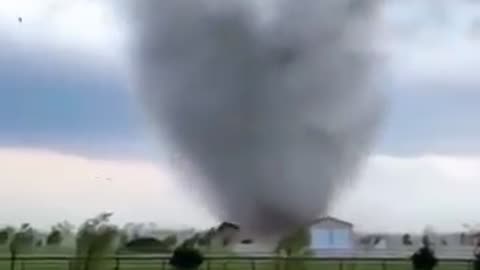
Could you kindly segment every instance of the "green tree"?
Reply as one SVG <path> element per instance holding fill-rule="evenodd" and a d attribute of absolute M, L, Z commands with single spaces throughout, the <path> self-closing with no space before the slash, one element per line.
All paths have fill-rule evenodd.
<path fill-rule="evenodd" d="M 115 251 L 115 244 L 116 240 L 119 235 L 119 229 L 108 222 L 113 213 L 103 213 L 95 217 L 86 221 L 80 228 L 77 234 L 76 241 L 76 257 L 72 269 L 75 270 L 93 270 L 104 269 L 107 262 L 104 258 L 109 255 L 113 255 Z"/>
<path fill-rule="evenodd" d="M 18 231 L 14 233 L 11 240 L 9 244 L 9 248 L 11 259 L 10 269 L 13 270 L 15 269 L 15 262 L 18 255 L 26 253 L 31 252 L 34 246 L 35 238 L 35 234 L 33 228 L 29 224 L 25 223 L 21 227 Z"/>
<path fill-rule="evenodd" d="M 300 255 L 304 255 L 308 252 L 308 248 L 310 244 L 311 240 L 310 232 L 308 228 L 300 228 L 287 235 L 280 240 L 276 248 L 276 253 L 283 253 L 287 256 Z"/>
<path fill-rule="evenodd" d="M 120 248 L 124 248 L 128 242 L 129 241 L 129 237 L 128 232 L 123 229 L 121 230 L 119 230 L 118 234 L 120 235 L 118 236 L 119 242 L 119 246 Z"/>
<path fill-rule="evenodd" d="M 198 245 L 202 247 L 208 247 L 206 248 L 210 247 L 210 240 L 206 235 L 202 235 L 202 237 L 200 237 L 198 241 Z"/>
<path fill-rule="evenodd" d="M 58 223 L 55 227 L 61 232 L 62 236 L 69 236 L 74 234 L 75 226 L 69 222 L 65 220 L 65 221 Z"/>
<path fill-rule="evenodd" d="M 408 246 L 414 245 L 413 244 L 410 234 L 406 233 L 408 234 L 404 234 L 402 237 L 402 241 L 403 245 Z"/>
<path fill-rule="evenodd" d="M 5 245 L 8 243 L 15 231 L 15 228 L 9 226 L 0 230 L 0 245 Z"/>
<path fill-rule="evenodd" d="M 309 247 L 311 242 L 311 238 L 310 231 L 308 227 L 303 227 L 298 229 L 287 235 L 278 242 L 276 249 L 276 253 L 280 254 L 280 255 L 284 254 L 288 257 L 297 256 L 302 256 L 309 255 Z M 292 269 L 296 270 L 305 269 L 304 261 L 291 261 L 287 259 L 284 263 L 284 269 Z M 281 263 L 283 262 L 277 262 L 277 264 Z"/>
<path fill-rule="evenodd" d="M 58 227 L 54 226 L 51 230 L 47 237 L 46 244 L 50 246 L 58 245 L 62 243 L 63 237 L 62 233 Z"/>
<path fill-rule="evenodd" d="M 171 234 L 173 235 L 170 235 L 164 239 L 163 239 L 162 243 L 163 242 L 166 248 L 173 251 L 177 243 L 177 236 L 175 234 Z"/>
<path fill-rule="evenodd" d="M 183 242 L 180 246 L 188 248 L 193 248 L 197 246 L 200 238 L 202 238 L 201 237 L 200 233 L 195 233 L 194 235 L 187 239 L 183 241 Z"/>
<path fill-rule="evenodd" d="M 38 248 L 42 247 L 44 243 L 43 242 L 41 239 L 37 239 L 35 242 L 34 246 L 37 248 Z"/>

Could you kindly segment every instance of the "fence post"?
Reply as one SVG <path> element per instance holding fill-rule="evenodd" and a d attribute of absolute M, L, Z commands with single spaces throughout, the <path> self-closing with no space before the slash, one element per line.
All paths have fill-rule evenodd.
<path fill-rule="evenodd" d="M 375 258 L 324 258 L 314 257 L 310 258 L 280 257 L 268 257 L 264 258 L 246 257 L 230 257 L 228 256 L 211 258 L 207 256 L 205 259 L 206 267 L 203 266 L 202 269 L 209 270 L 220 268 L 220 270 L 228 270 L 230 260 L 233 264 L 240 262 L 250 270 L 257 270 L 256 261 L 260 261 L 259 270 L 264 267 L 263 263 L 266 262 L 271 269 L 282 270 L 295 270 L 303 266 L 307 268 L 305 263 L 310 261 L 321 262 L 338 263 L 337 270 L 360 270 L 357 266 L 358 262 L 373 261 L 378 265 L 380 263 L 380 270 L 388 270 L 388 264 L 395 264 L 398 262 L 408 262 L 407 258 L 403 259 L 395 257 L 389 258 L 386 257 L 382 258 L 377 257 Z M 8 268 L 9 263 L 12 270 L 28 270 L 28 268 L 36 268 L 35 262 L 39 261 L 41 263 L 47 261 L 60 261 L 64 267 L 66 262 L 67 270 L 78 270 L 83 267 L 88 270 L 88 262 L 83 262 L 84 257 L 66 256 L 43 256 L 19 257 L 15 254 L 11 256 L 0 257 L 0 262 L 4 262 Z M 475 261 L 471 259 L 444 259 L 441 263 L 461 263 L 465 270 L 474 270 L 475 266 Z M 112 270 L 120 270 L 122 257 L 109 257 L 104 259 L 109 261 Z M 161 262 L 161 270 L 168 270 L 167 261 L 162 257 Z M 153 256 L 151 258 L 139 257 L 144 261 L 144 259 L 158 261 L 159 257 Z M 223 265 L 211 266 L 212 260 Z M 231 270 L 238 267 L 235 265 L 230 265 Z M 92 260 L 101 258 L 91 258 Z M 113 259 L 114 265 L 111 264 Z M 363 268 L 361 264 L 359 268 Z M 75 263 L 81 263 L 78 265 Z"/>
<path fill-rule="evenodd" d="M 11 253 L 10 266 L 10 270 L 15 270 L 15 269 L 16 253 L 14 252 Z"/>
<path fill-rule="evenodd" d="M 118 270 L 120 269 L 120 260 L 118 256 L 116 256 L 115 259 L 115 268 L 113 269 Z"/>

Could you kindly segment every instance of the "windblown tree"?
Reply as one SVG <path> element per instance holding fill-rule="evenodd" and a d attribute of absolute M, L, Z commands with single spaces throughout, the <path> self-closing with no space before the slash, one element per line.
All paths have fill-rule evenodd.
<path fill-rule="evenodd" d="M 10 269 L 13 270 L 15 269 L 15 265 L 16 259 L 19 254 L 23 254 L 31 252 L 34 246 L 35 238 L 35 233 L 33 229 L 29 224 L 25 223 L 21 227 L 18 231 L 14 233 L 11 240 L 9 244 L 9 249 L 11 257 L 10 260 Z"/>
<path fill-rule="evenodd" d="M 200 236 L 198 240 L 198 245 L 206 248 L 209 249 L 212 247 L 213 241 L 215 237 L 217 232 L 216 228 L 211 228 Z"/>
<path fill-rule="evenodd" d="M 311 237 L 310 232 L 308 228 L 301 228 L 286 236 L 280 240 L 277 246 L 276 251 L 278 254 L 283 253 L 287 256 L 300 255 L 304 255 L 308 253 L 308 248 L 311 241 Z"/>
<path fill-rule="evenodd" d="M 51 227 L 50 231 L 43 235 L 42 239 L 40 240 L 45 247 L 45 251 L 53 254 L 66 253 L 70 253 L 74 252 L 75 246 L 75 235 L 74 226 L 67 221 L 63 221 L 58 223 Z"/>
<path fill-rule="evenodd" d="M 201 234 L 199 233 L 195 233 L 194 235 L 189 238 L 185 240 L 184 240 L 180 246 L 191 248 L 194 248 L 198 246 L 199 241 L 201 238 Z"/>
<path fill-rule="evenodd" d="M 145 232 L 145 225 L 140 223 L 138 224 L 133 224 L 132 228 L 131 229 L 131 237 L 134 239 L 141 238 L 143 235 L 144 230 Z"/>
<path fill-rule="evenodd" d="M 64 238 L 70 237 L 74 235 L 74 226 L 67 221 L 63 221 L 63 222 L 58 223 L 54 226 L 51 229 L 51 230 L 47 236 L 46 243 L 47 245 L 52 246 L 57 246 L 61 244 L 66 239 Z"/>
<path fill-rule="evenodd" d="M 466 233 L 462 232 L 460 235 L 460 245 L 463 245 L 461 246 L 467 245 L 467 238 Z"/>
<path fill-rule="evenodd" d="M 411 237 L 411 235 L 407 233 L 408 234 L 404 234 L 402 237 L 402 242 L 404 246 L 412 246 L 413 244 Z"/>
<path fill-rule="evenodd" d="M 372 234 L 368 235 L 365 235 L 359 239 L 358 244 L 366 250 L 369 250 L 376 247 L 376 246 L 380 244 L 380 242 L 384 239 L 383 236 L 376 234 Z"/>
<path fill-rule="evenodd" d="M 311 238 L 310 231 L 308 227 L 302 227 L 293 232 L 280 240 L 276 248 L 276 253 L 286 255 L 287 257 L 298 256 L 304 256 L 310 254 L 309 247 L 311 242 Z M 291 261 L 287 259 L 284 263 L 285 263 L 283 269 L 289 270 L 298 270 L 305 269 L 304 261 Z M 281 263 L 282 261 L 276 263 Z"/>
<path fill-rule="evenodd" d="M 137 224 L 136 224 L 132 222 L 128 222 L 130 223 L 126 223 L 121 230 L 123 236 L 121 237 L 124 237 L 125 243 L 129 241 L 138 237 L 138 235 L 134 235 L 134 231 L 136 228 Z"/>
<path fill-rule="evenodd" d="M 209 252 L 213 252 L 217 254 L 224 253 L 228 253 L 228 249 L 229 239 L 228 235 L 226 236 L 219 231 L 217 227 L 213 227 L 208 230 L 201 232 L 194 233 L 192 236 L 184 240 L 180 243 L 176 243 L 175 246 L 180 246 L 192 248 L 196 248 L 200 249 L 204 252 L 208 253 Z M 174 241 L 172 239 L 168 241 Z"/>
<path fill-rule="evenodd" d="M 219 226 L 213 227 L 208 230 L 198 233 L 193 237 L 197 246 L 206 252 L 225 253 L 229 253 L 231 244 L 236 241 L 236 237 L 240 228 L 238 225 L 230 222 L 222 222 Z"/>
<path fill-rule="evenodd" d="M 119 233 L 118 237 L 119 245 L 120 249 L 116 251 L 119 252 L 121 252 L 124 247 L 125 249 L 125 247 L 129 241 L 129 237 L 128 232 L 123 229 L 120 229 L 118 235 Z"/>
<path fill-rule="evenodd" d="M 166 248 L 173 251 L 176 245 L 178 240 L 176 235 L 175 234 L 171 234 L 161 241 L 164 243 L 164 244 Z"/>
<path fill-rule="evenodd" d="M 60 245 L 63 239 L 63 236 L 61 231 L 55 225 L 51 230 L 47 237 L 46 242 L 47 245 L 51 246 L 55 246 Z"/>
<path fill-rule="evenodd" d="M 444 238 L 441 239 L 441 244 L 444 246 L 448 246 L 448 241 Z"/>
<path fill-rule="evenodd" d="M 2 229 L 0 229 L 0 245 L 4 245 L 8 244 L 9 241 L 13 235 L 15 231 L 16 230 L 12 227 L 9 226 Z"/>
<path fill-rule="evenodd" d="M 0 233 L 0 245 L 3 245 L 7 243 L 10 237 L 10 235 L 7 231 L 3 230 L 1 230 Z"/>
<path fill-rule="evenodd" d="M 460 241 L 462 245 L 472 245 L 476 244 L 475 241 L 476 235 L 480 235 L 480 224 L 463 224 L 463 226 L 467 231 L 462 233 L 460 236 Z"/>
<path fill-rule="evenodd" d="M 59 230 L 64 237 L 74 235 L 75 226 L 69 222 L 68 221 L 64 221 L 59 223 L 55 226 L 57 230 Z"/>
<path fill-rule="evenodd" d="M 422 239 L 422 244 L 429 246 L 433 248 L 435 246 L 438 236 L 433 226 L 431 225 L 427 225 L 424 229 Z"/>
<path fill-rule="evenodd" d="M 92 270 L 105 269 L 108 261 L 104 260 L 106 256 L 114 254 L 116 241 L 119 234 L 119 229 L 115 226 L 110 224 L 109 220 L 113 213 L 103 213 L 95 217 L 86 221 L 80 228 L 77 234 L 76 241 L 76 257 L 72 269 L 75 270 Z"/>

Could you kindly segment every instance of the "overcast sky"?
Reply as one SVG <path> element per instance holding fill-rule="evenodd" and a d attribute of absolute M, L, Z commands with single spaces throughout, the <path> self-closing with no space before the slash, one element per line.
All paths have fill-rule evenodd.
<path fill-rule="evenodd" d="M 0 180 L 2 184 L 0 198 L 2 223 L 15 223 L 28 221 L 43 227 L 65 218 L 76 223 L 101 211 L 114 211 L 116 222 L 155 221 L 164 226 L 209 226 L 216 221 L 202 206 L 201 200 L 195 199 L 176 180 L 176 167 L 168 162 L 171 155 L 166 142 L 153 138 L 133 90 L 129 88 L 125 45 L 128 41 L 125 21 L 118 20 L 108 2 L 64 0 L 4 0 L 0 6 Z M 477 73 L 480 68 L 480 38 L 480 5 L 470 1 L 392 1 L 385 10 L 387 22 L 384 46 L 391 55 L 389 69 L 392 73 L 384 88 L 389 98 L 389 111 L 374 151 L 362 173 L 338 198 L 330 213 L 353 222 L 360 230 L 405 231 L 419 231 L 429 223 L 439 230 L 460 230 L 462 224 L 480 222 L 480 197 L 476 194 L 480 189 L 480 79 Z M 20 15 L 24 19 L 20 25 L 17 19 Z"/>

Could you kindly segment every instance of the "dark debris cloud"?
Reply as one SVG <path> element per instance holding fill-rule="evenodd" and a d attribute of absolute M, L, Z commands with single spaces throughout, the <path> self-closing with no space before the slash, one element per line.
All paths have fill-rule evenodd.
<path fill-rule="evenodd" d="M 336 195 L 355 175 L 368 154 L 383 114 L 385 104 L 377 85 L 380 76 L 381 64 L 372 44 L 380 21 L 378 1 L 352 0 L 322 0 L 270 1 L 270 15 L 266 21 L 250 1 L 178 0 L 144 0 L 128 6 L 133 33 L 133 48 L 132 53 L 135 86 L 140 94 L 152 122 L 184 153 L 191 158 L 201 175 L 187 180 L 203 186 L 211 211 L 220 219 L 238 223 L 245 230 L 255 235 L 268 237 L 279 235 L 326 213 Z"/>

